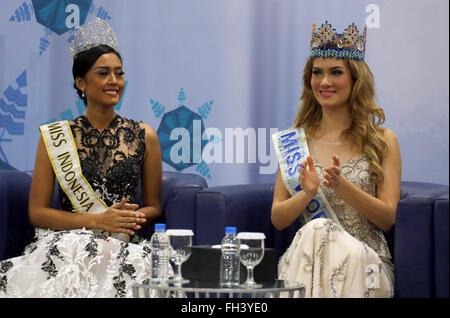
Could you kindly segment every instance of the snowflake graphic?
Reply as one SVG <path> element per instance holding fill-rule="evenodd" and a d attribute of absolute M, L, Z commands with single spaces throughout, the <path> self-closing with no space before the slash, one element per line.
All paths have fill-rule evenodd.
<path fill-rule="evenodd" d="M 196 165 L 196 171 L 205 177 L 211 179 L 210 170 L 206 163 L 201 160 L 201 155 L 204 148 L 209 141 L 204 139 L 205 126 L 204 121 L 208 116 L 212 109 L 213 100 L 206 102 L 197 108 L 198 113 L 191 110 L 183 104 L 186 99 L 186 95 L 182 86 L 178 95 L 179 106 L 175 109 L 168 112 L 164 112 L 166 107 L 157 101 L 150 99 L 150 102 L 155 118 L 162 118 L 157 133 L 159 138 L 162 154 L 162 161 L 166 163 L 178 171 L 181 171 L 189 167 Z M 174 151 L 173 147 L 180 143 L 181 141 L 170 137 L 175 129 L 181 129 L 185 134 L 181 139 L 188 139 L 187 147 L 182 147 Z M 176 156 L 181 156 L 185 160 L 174 160 L 174 152 Z"/>
<path fill-rule="evenodd" d="M 25 69 L 15 80 L 16 84 L 12 84 L 7 87 L 0 96 L 0 169 L 15 169 L 9 161 L 7 155 L 2 146 L 3 143 L 14 142 L 14 138 L 24 135 L 24 122 L 26 114 L 26 109 L 28 105 L 28 97 L 24 90 L 27 86 L 27 70 Z M 62 24 L 67 14 L 63 5 L 67 1 L 53 0 L 44 1 L 32 0 L 23 1 L 10 15 L 9 23 L 41 23 L 44 34 L 39 40 L 39 55 L 41 56 L 51 44 L 51 37 L 56 36 L 61 36 L 60 33 L 64 32 Z M 77 2 L 80 7 L 80 22 L 97 18 L 105 20 L 110 20 L 111 16 L 103 6 L 96 6 L 92 0 L 83 0 Z M 75 118 L 72 108 L 68 108 L 60 113 L 61 120 L 70 120 Z M 81 115 L 84 111 L 85 107 L 81 99 L 77 99 L 75 107 L 77 112 Z M 75 29 L 72 28 L 62 36 L 68 36 L 66 41 L 70 44 L 74 37 Z M 121 99 L 115 107 L 115 110 L 120 110 L 128 81 L 126 81 L 124 91 Z M 45 124 L 57 121 L 56 117 L 51 119 L 42 124 Z"/>

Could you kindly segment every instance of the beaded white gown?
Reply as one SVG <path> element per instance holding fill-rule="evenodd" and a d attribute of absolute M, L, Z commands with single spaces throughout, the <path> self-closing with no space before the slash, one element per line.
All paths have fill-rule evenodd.
<path fill-rule="evenodd" d="M 313 220 L 302 226 L 296 234 L 291 244 L 279 261 L 278 272 L 280 279 L 300 282 L 305 285 L 305 297 L 329 298 L 338 297 L 360 298 L 365 297 L 392 297 L 394 289 L 394 266 L 391 261 L 391 256 L 383 232 L 366 218 L 357 212 L 337 195 L 333 190 L 321 184 L 321 188 L 328 201 L 333 208 L 339 221 L 343 228 L 331 220 L 321 218 Z M 350 160 L 341 166 L 341 175 L 371 195 L 375 195 L 376 189 L 370 178 L 369 162 L 363 154 L 360 158 Z M 316 170 L 323 182 L 324 166 L 315 162 Z"/>

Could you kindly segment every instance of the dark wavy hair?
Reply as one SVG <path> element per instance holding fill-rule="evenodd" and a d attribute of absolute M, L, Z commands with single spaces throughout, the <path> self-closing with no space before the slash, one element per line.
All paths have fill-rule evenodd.
<path fill-rule="evenodd" d="M 72 72 L 74 80 L 78 77 L 83 78 L 87 72 L 88 72 L 102 54 L 112 53 L 116 54 L 122 63 L 121 55 L 114 49 L 107 45 L 99 45 L 86 50 L 79 53 L 75 55 L 73 65 Z M 87 101 L 86 97 L 82 97 L 82 91 L 76 87 L 76 82 L 73 85 L 79 97 L 83 100 L 85 105 L 87 105 Z"/>

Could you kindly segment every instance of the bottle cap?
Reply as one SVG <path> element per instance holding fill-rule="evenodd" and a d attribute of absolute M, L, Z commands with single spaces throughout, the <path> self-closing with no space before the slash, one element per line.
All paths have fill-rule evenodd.
<path fill-rule="evenodd" d="M 166 234 L 169 236 L 194 236 L 194 234 L 192 230 L 186 229 L 170 229 L 166 231 Z"/>
<path fill-rule="evenodd" d="M 237 230 L 237 228 L 235 227 L 226 227 L 225 229 L 225 233 L 228 234 L 236 234 Z"/>
<path fill-rule="evenodd" d="M 242 239 L 250 239 L 248 240 L 255 239 L 264 239 L 266 238 L 264 233 L 256 232 L 240 232 L 239 234 L 238 232 L 237 238 Z"/>
<path fill-rule="evenodd" d="M 156 232 L 157 231 L 165 231 L 166 229 L 166 224 L 162 223 L 156 223 L 154 228 Z"/>

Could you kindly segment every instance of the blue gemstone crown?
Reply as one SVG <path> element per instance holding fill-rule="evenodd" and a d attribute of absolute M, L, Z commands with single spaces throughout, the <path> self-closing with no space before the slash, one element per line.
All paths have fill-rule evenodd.
<path fill-rule="evenodd" d="M 346 28 L 343 33 L 337 33 L 335 29 L 326 20 L 317 31 L 316 28 L 316 24 L 314 21 L 311 42 L 311 57 L 334 58 L 344 58 L 360 60 L 364 60 L 366 40 L 366 25 L 364 28 L 363 32 L 359 33 L 356 25 L 353 23 Z"/>

